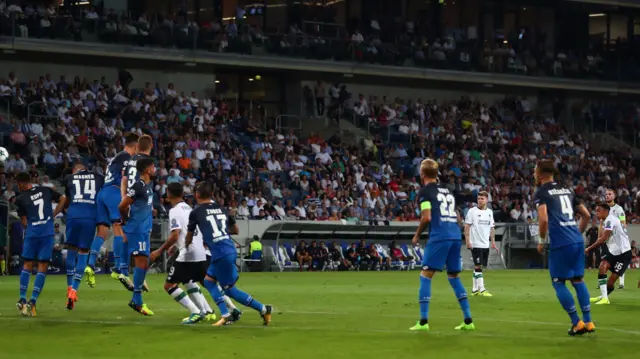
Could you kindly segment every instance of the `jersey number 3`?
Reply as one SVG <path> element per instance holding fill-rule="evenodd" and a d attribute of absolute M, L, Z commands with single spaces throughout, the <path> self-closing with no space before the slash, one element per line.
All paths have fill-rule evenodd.
<path fill-rule="evenodd" d="M 450 194 L 445 195 L 445 194 L 440 193 L 436 196 L 439 203 L 440 201 L 440 212 L 441 216 L 452 217 L 457 217 L 455 209 L 455 197 Z"/>

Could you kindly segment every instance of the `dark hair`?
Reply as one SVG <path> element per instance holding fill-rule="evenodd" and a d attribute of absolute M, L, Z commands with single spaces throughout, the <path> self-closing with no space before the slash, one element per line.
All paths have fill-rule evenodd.
<path fill-rule="evenodd" d="M 183 187 L 180 183 L 175 182 L 171 183 L 167 186 L 167 191 L 170 196 L 176 198 L 181 198 L 183 195 L 184 191 Z"/>
<path fill-rule="evenodd" d="M 195 189 L 200 198 L 211 198 L 213 189 L 210 183 L 206 181 L 203 181 L 197 184 Z"/>
<path fill-rule="evenodd" d="M 137 160 L 136 167 L 138 173 L 142 173 L 149 167 L 154 164 L 154 160 L 149 157 L 145 157 L 147 158 L 142 158 Z"/>
<path fill-rule="evenodd" d="M 551 176 L 555 175 L 556 170 L 554 161 L 549 159 L 548 159 L 545 159 L 538 161 L 537 165 L 538 169 L 541 174 L 545 174 Z"/>
<path fill-rule="evenodd" d="M 131 146 L 137 143 L 138 141 L 139 136 L 137 134 L 133 133 L 129 133 L 125 138 L 125 144 L 129 146 Z"/>
<path fill-rule="evenodd" d="M 608 204 L 604 202 L 600 202 L 602 203 L 598 203 L 597 206 L 598 207 L 602 208 L 602 209 L 607 211 L 608 212 L 610 211 L 610 207 L 609 204 Z"/>
<path fill-rule="evenodd" d="M 31 183 L 31 177 L 29 173 L 27 172 L 19 172 L 21 173 L 17 174 L 15 180 L 16 178 L 17 183 L 26 184 Z"/>
<path fill-rule="evenodd" d="M 152 138 L 148 135 L 144 135 L 139 137 L 137 142 L 138 144 L 138 150 L 141 151 L 146 151 L 144 152 L 151 150 L 151 149 L 153 142 Z"/>

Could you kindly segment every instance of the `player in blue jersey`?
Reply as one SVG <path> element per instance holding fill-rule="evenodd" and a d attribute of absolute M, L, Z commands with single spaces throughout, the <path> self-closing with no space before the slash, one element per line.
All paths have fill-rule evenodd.
<path fill-rule="evenodd" d="M 574 336 L 595 331 L 595 326 L 591 319 L 590 308 L 590 299 L 588 290 L 583 280 L 585 263 L 585 255 L 584 240 L 582 235 L 590 219 L 590 214 L 583 204 L 577 199 L 572 190 L 568 189 L 554 181 L 555 167 L 553 160 L 542 160 L 536 165 L 535 178 L 539 186 L 534 195 L 534 202 L 537 207 L 539 223 L 539 232 L 540 242 L 537 250 L 543 255 L 547 241 L 549 245 L 548 264 L 553 286 L 559 301 L 571 318 L 572 326 L 567 334 Z M 573 296 L 565 284 L 567 280 L 571 282 L 576 292 L 583 316 L 583 321 L 578 315 Z M 576 223 L 575 214 L 580 215 L 580 224 Z"/>
<path fill-rule="evenodd" d="M 415 246 L 419 243 L 421 234 L 429 225 L 429 236 L 422 262 L 422 269 L 420 277 L 419 301 L 420 309 L 420 320 L 409 330 L 416 331 L 429 331 L 428 316 L 431 297 L 431 285 L 432 279 L 436 272 L 443 271 L 446 265 L 449 282 L 457 298 L 464 317 L 464 322 L 454 329 L 468 332 L 476 329 L 472 319 L 466 291 L 458 275 L 462 270 L 460 257 L 462 242 L 461 232 L 455 205 L 455 197 L 447 188 L 438 184 L 438 163 L 431 159 L 424 159 L 420 166 L 421 181 L 423 185 L 418 195 L 418 201 L 421 212 L 420 223 L 412 241 Z"/>
<path fill-rule="evenodd" d="M 65 197 L 49 187 L 32 187 L 31 176 L 24 172 L 17 175 L 16 179 L 19 187 L 20 194 L 16 199 L 17 212 L 25 228 L 24 237 L 24 244 L 22 256 L 24 262 L 22 271 L 20 275 L 20 298 L 16 305 L 18 309 L 24 316 L 36 316 L 36 302 L 44 287 L 48 266 L 51 259 L 54 243 L 54 220 L 64 207 Z M 26 295 L 35 261 L 39 262 L 30 301 L 26 302 Z M 52 200 L 58 203 L 54 211 L 52 207 Z"/>
<path fill-rule="evenodd" d="M 75 164 L 71 174 L 65 180 L 66 189 L 65 193 L 66 197 L 65 207 L 67 208 L 66 235 L 66 245 L 67 253 L 66 262 L 67 284 L 67 309 L 72 310 L 77 300 L 77 291 L 87 265 L 90 248 L 96 232 L 97 195 L 104 183 L 104 177 L 99 174 L 89 172 L 83 164 Z"/>
<path fill-rule="evenodd" d="M 150 158 L 150 153 L 153 146 L 153 139 L 148 135 L 143 135 L 138 138 L 136 152 L 129 161 L 125 165 L 120 186 L 121 198 L 125 198 L 127 192 L 140 178 L 136 168 L 137 160 L 144 158 Z M 130 258 L 123 258 L 121 257 L 119 269 L 121 276 L 125 282 L 129 282 L 128 277 Z M 121 253 L 126 254 L 128 249 L 128 244 L 123 241 Z M 144 289 L 148 292 L 148 288 L 145 281 Z"/>
<path fill-rule="evenodd" d="M 212 185 L 207 182 L 201 182 L 196 187 L 195 196 L 198 204 L 190 213 L 185 244 L 187 248 L 190 246 L 196 233 L 200 233 L 205 244 L 211 253 L 211 262 L 204 281 L 205 286 L 218 306 L 222 317 L 214 326 L 221 326 L 233 323 L 233 318 L 225 303 L 224 294 L 238 302 L 259 312 L 263 320 L 263 325 L 268 325 L 271 320 L 272 307 L 268 305 L 265 306 L 235 286 L 239 278 L 236 265 L 237 252 L 234 243 L 231 239 L 230 234 L 237 234 L 239 230 L 234 218 L 228 215 L 225 210 L 212 200 Z M 218 282 L 222 288 L 224 293 L 219 288 Z"/>
<path fill-rule="evenodd" d="M 145 316 L 150 316 L 154 314 L 142 300 L 142 293 L 147 269 L 149 265 L 150 243 L 150 235 L 152 227 L 153 213 L 153 187 L 151 177 L 156 173 L 153 158 L 145 158 L 137 161 L 136 167 L 140 177 L 128 191 L 118 207 L 122 217 L 125 221 L 124 232 L 127 237 L 128 247 L 127 259 L 133 257 L 134 264 L 133 277 L 133 296 L 129 306 L 136 311 Z"/>
<path fill-rule="evenodd" d="M 120 273 L 121 260 L 127 255 L 122 253 L 123 249 L 124 233 L 122 227 L 122 220 L 118 207 L 121 201 L 121 194 L 120 187 L 124 169 L 127 163 L 135 153 L 137 144 L 138 136 L 134 134 L 129 134 L 125 140 L 125 149 L 114 157 L 108 165 L 103 187 L 100 191 L 97 198 L 97 234 L 92 243 L 88 263 L 85 272 L 87 283 L 90 287 L 95 287 L 95 264 L 103 244 L 109 233 L 109 228 L 112 228 L 114 236 L 113 242 L 114 264 L 114 268 L 111 274 L 112 278 L 120 280 L 127 289 L 132 291 L 133 287 L 128 278 L 128 273 Z"/>

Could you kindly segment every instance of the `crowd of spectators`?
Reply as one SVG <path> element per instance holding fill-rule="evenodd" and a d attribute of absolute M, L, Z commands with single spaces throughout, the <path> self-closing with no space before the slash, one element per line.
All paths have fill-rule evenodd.
<path fill-rule="evenodd" d="M 449 29 L 443 33 L 434 32 L 421 22 L 408 19 L 404 22 L 388 19 L 372 19 L 368 23 L 356 21 L 347 28 L 329 25 L 293 23 L 287 28 L 280 27 L 266 34 L 260 26 L 248 24 L 244 19 L 222 21 L 218 19 L 198 22 L 185 8 L 169 14 L 158 13 L 150 14 L 117 13 L 113 9 L 45 6 L 36 1 L 1 0 L 0 5 L 0 35 L 11 36 L 66 39 L 78 41 L 95 41 L 144 46 L 158 46 L 221 52 L 234 52 L 248 54 L 258 52 L 317 59 L 330 59 L 396 65 L 547 76 L 582 78 L 600 78 L 612 80 L 630 80 L 638 77 L 633 65 L 635 46 L 617 38 L 615 51 L 606 50 L 601 42 L 594 42 L 586 52 L 569 49 L 554 49 L 548 46 L 545 33 L 536 33 L 522 29 L 505 34 L 491 41 L 480 41 L 476 29 Z"/>
<path fill-rule="evenodd" d="M 530 217 L 534 220 L 532 171 L 538 158 L 549 157 L 555 160 L 560 171 L 559 179 L 569 185 L 590 205 L 603 198 L 606 188 L 615 188 L 619 203 L 630 213 L 637 191 L 637 175 L 630 152 L 607 153 L 595 151 L 582 135 L 570 133 L 554 119 L 554 110 L 547 111 L 523 98 L 508 97 L 499 102 L 484 104 L 468 98 L 448 102 L 393 99 L 359 96 L 357 101 L 339 105 L 352 112 L 360 121 L 372 123 L 375 130 L 393 132 L 365 139 L 362 144 L 345 143 L 337 134 L 325 140 L 313 132 L 304 138 L 293 131 L 283 133 L 273 128 L 265 130 L 259 119 L 249 119 L 243 109 L 234 110 L 221 98 L 208 98 L 198 93 L 184 94 L 172 85 L 149 84 L 142 89 L 129 88 L 118 81 L 109 84 L 104 79 L 54 79 L 49 73 L 34 79 L 20 79 L 10 72 L 7 78 L 0 80 L 0 101 L 11 101 L 13 112 L 10 118 L 0 118 L 0 131 L 11 154 L 0 177 L 0 186 L 6 199 L 16 192 L 12 174 L 26 169 L 34 173 L 34 181 L 52 186 L 50 179 L 62 179 L 75 161 L 83 161 L 100 173 L 123 145 L 123 134 L 129 132 L 152 134 L 155 142 L 152 154 L 158 161 L 155 204 L 159 216 L 165 215 L 164 197 L 168 183 L 181 182 L 190 202 L 196 181 L 205 180 L 214 183 L 216 199 L 239 218 L 368 221 L 377 225 L 392 221 L 416 221 L 418 216 L 416 197 L 420 186 L 417 168 L 423 158 L 435 158 L 440 165 L 440 179 L 456 194 L 461 216 L 474 204 L 477 191 L 486 190 L 497 221 L 523 221 Z M 28 120 L 24 105 L 39 100 Z M 38 179 L 38 168 L 47 176 Z M 635 215 L 628 215 L 629 219 L 637 222 Z"/>

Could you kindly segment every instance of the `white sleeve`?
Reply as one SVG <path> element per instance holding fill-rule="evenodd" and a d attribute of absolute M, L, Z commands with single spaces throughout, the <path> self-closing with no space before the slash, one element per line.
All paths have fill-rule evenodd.
<path fill-rule="evenodd" d="M 474 208 L 470 209 L 469 210 L 465 218 L 465 224 L 472 225 L 473 223 L 473 216 Z"/>
<path fill-rule="evenodd" d="M 173 209 L 171 209 L 169 213 L 169 219 L 170 227 L 170 231 L 176 230 L 180 230 L 182 228 L 179 219 L 177 218 L 176 211 Z"/>
<path fill-rule="evenodd" d="M 603 230 L 607 230 L 612 231 L 615 225 L 614 220 L 610 217 L 605 220 L 605 223 L 603 227 Z"/>
<path fill-rule="evenodd" d="M 495 222 L 492 210 L 489 209 L 490 219 L 490 227 L 493 228 L 495 227 Z"/>

